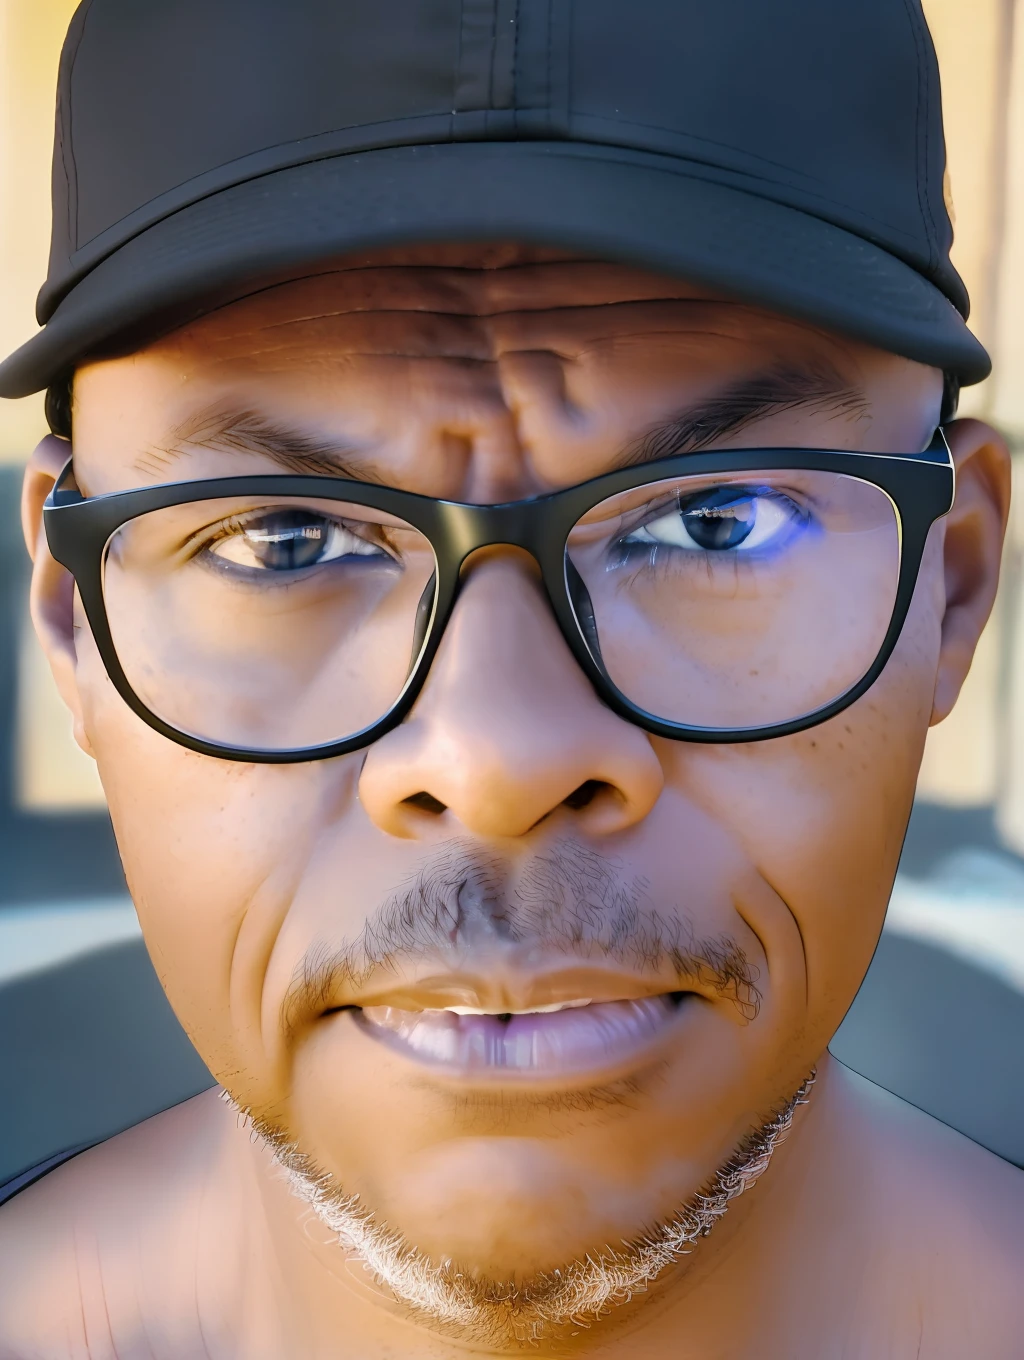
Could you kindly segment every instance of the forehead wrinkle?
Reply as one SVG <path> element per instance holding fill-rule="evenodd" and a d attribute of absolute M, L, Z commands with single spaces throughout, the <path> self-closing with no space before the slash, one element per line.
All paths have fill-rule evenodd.
<path fill-rule="evenodd" d="M 657 303 L 616 303 L 528 312 L 510 312 L 481 317 L 466 314 L 387 311 L 310 315 L 267 323 L 255 333 L 262 335 L 304 325 L 317 327 L 304 357 L 309 363 L 309 350 L 324 364 L 385 358 L 411 362 L 452 361 L 485 365 L 520 351 L 543 352 L 565 363 L 577 362 L 624 343 L 669 338 L 684 346 L 710 341 L 748 345 L 759 337 L 720 324 L 680 325 L 677 317 L 652 317 L 633 329 L 623 330 L 619 324 L 622 307 L 661 308 Z M 367 344 L 366 327 L 355 325 L 359 343 L 318 327 L 323 320 L 372 319 L 373 330 L 383 331 L 375 345 Z M 396 334 L 394 344 L 387 339 L 387 322 L 404 322 L 411 315 L 427 323 L 419 334 L 424 348 L 401 348 L 398 341 L 408 341 L 408 334 Z M 294 347 L 286 340 L 279 344 L 265 344 L 249 351 L 249 358 L 289 354 Z M 245 342 L 253 332 L 242 332 L 230 338 Z M 609 322 L 593 334 L 595 322 Z M 431 329 L 431 323 L 438 323 L 441 334 Z M 583 323 L 588 333 L 576 335 Z M 233 359 L 247 357 L 241 349 Z M 466 322 L 464 331 L 453 323 Z"/>
<path fill-rule="evenodd" d="M 269 323 L 257 329 L 217 340 L 212 350 L 221 352 L 221 361 L 235 364 L 293 353 L 298 362 L 341 366 L 353 360 L 386 357 L 425 361 L 447 357 L 486 360 L 494 358 L 494 346 L 478 318 L 464 318 L 467 324 L 459 325 L 456 318 L 436 313 L 412 313 L 421 324 L 411 326 L 399 313 L 368 312 L 342 315 L 326 320 L 308 317 Z M 306 333 L 287 334 L 290 329 L 306 327 Z M 406 324 L 394 325 L 401 318 Z"/>
<path fill-rule="evenodd" d="M 753 338 L 749 331 L 800 325 L 757 313 L 744 305 L 683 298 L 651 297 L 593 301 L 567 300 L 554 305 L 470 311 L 423 306 L 339 306 L 246 322 L 241 317 L 234 329 L 198 327 L 178 338 L 187 344 L 190 339 L 212 349 L 236 347 L 232 357 L 255 356 L 288 348 L 288 342 L 270 346 L 258 344 L 259 338 L 309 328 L 311 343 L 325 347 L 336 346 L 345 354 L 351 337 L 360 336 L 360 348 L 364 348 L 366 331 L 388 333 L 389 328 L 409 328 L 426 342 L 436 345 L 445 339 L 476 343 L 488 354 L 495 353 L 494 334 L 516 330 L 534 333 L 545 326 L 570 331 L 585 327 L 612 328 L 631 311 L 647 316 L 660 314 L 665 318 L 649 328 L 651 334 L 702 334 L 726 339 Z M 433 326 L 441 334 L 430 334 Z"/>
<path fill-rule="evenodd" d="M 544 263 L 533 262 L 496 268 L 422 264 L 348 266 L 286 280 L 264 287 L 211 314 L 211 319 L 248 306 L 286 306 L 288 298 L 323 291 L 343 292 L 352 298 L 352 310 L 365 310 L 381 304 L 391 307 L 395 293 L 403 293 L 407 310 L 419 310 L 421 302 L 408 303 L 409 293 L 418 290 L 426 306 L 446 310 L 450 300 L 460 312 L 475 303 L 472 314 L 485 315 L 494 310 L 508 310 L 509 301 L 514 300 L 517 309 L 548 308 L 552 292 L 577 302 L 582 291 L 598 295 L 601 302 L 640 300 L 658 298 L 701 301 L 717 299 L 715 291 L 623 264 L 590 260 L 562 260 Z M 722 297 L 722 305 L 745 305 Z"/>
<path fill-rule="evenodd" d="M 646 339 L 673 340 L 683 347 L 710 342 L 753 349 L 770 339 L 778 345 L 781 332 L 792 331 L 792 340 L 805 349 L 808 337 L 801 323 L 768 317 L 741 307 L 739 313 L 723 314 L 716 303 L 712 314 L 679 316 L 674 301 L 663 304 L 655 302 L 555 309 L 542 317 L 551 329 L 542 339 L 538 334 L 537 313 L 511 312 L 490 319 L 501 347 L 521 345 L 532 350 L 543 349 L 567 360 L 585 357 L 601 347 L 609 347 L 626 341 L 641 342 Z M 631 319 L 625 308 L 642 313 Z M 630 324 L 624 329 L 623 320 Z"/>
<path fill-rule="evenodd" d="M 494 354 L 477 355 L 455 352 L 446 353 L 405 351 L 390 349 L 346 350 L 344 359 L 361 360 L 374 363 L 391 360 L 415 363 L 419 365 L 450 363 L 466 367 L 492 365 L 500 355 Z M 266 350 L 268 357 L 288 352 L 288 345 Z M 327 367 L 332 366 L 334 358 L 329 352 L 317 357 Z M 340 356 L 337 367 L 341 366 Z M 308 355 L 305 364 L 309 362 Z"/>
<path fill-rule="evenodd" d="M 691 303 L 672 299 L 645 299 L 550 306 L 530 309 L 516 308 L 484 313 L 444 311 L 422 308 L 371 308 L 312 313 L 266 322 L 252 331 L 225 338 L 238 339 L 304 325 L 315 327 L 334 321 L 343 322 L 365 318 L 386 327 L 389 321 L 407 325 L 417 322 L 433 322 L 446 332 L 458 333 L 458 323 L 463 323 L 467 335 L 485 337 L 503 329 L 519 327 L 533 331 L 544 325 L 569 326 L 608 322 L 614 325 L 623 315 L 633 311 L 669 315 L 652 317 L 647 330 L 652 335 L 672 334 L 712 336 L 723 339 L 751 339 L 749 332 L 708 325 L 680 324 L 679 309 L 691 310 Z M 707 311 L 706 304 L 700 303 L 701 311 Z"/>
<path fill-rule="evenodd" d="M 464 312 L 447 312 L 424 308 L 390 308 L 338 309 L 328 312 L 306 314 L 275 321 L 269 321 L 257 328 L 256 334 L 302 325 L 319 326 L 322 322 L 343 321 L 358 317 L 383 322 L 398 318 L 407 323 L 410 317 L 425 320 L 434 320 L 441 323 L 462 322 L 475 323 L 492 318 Z"/>
<path fill-rule="evenodd" d="M 306 323 L 368 315 L 383 317 L 434 316 L 451 320 L 484 321 L 521 317 L 532 320 L 550 315 L 609 313 L 621 308 L 653 308 L 657 307 L 715 309 L 731 307 L 757 316 L 756 310 L 739 303 L 728 303 L 705 299 L 679 298 L 667 296 L 643 296 L 542 304 L 533 307 L 505 306 L 486 311 L 476 311 L 440 309 L 436 306 L 407 305 L 333 307 L 329 310 L 303 313 L 264 323 L 254 329 L 259 331 Z"/>

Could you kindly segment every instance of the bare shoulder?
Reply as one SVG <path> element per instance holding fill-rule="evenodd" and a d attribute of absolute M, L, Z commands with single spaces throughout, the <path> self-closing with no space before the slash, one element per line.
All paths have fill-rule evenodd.
<path fill-rule="evenodd" d="M 968 1220 L 989 1220 L 994 1230 L 1004 1226 L 1015 1241 L 1024 1242 L 1024 1171 L 987 1150 L 950 1127 L 856 1073 L 833 1062 L 840 1085 L 837 1113 L 848 1125 L 887 1182 L 894 1180 L 906 1196 L 925 1196 L 918 1204 L 921 1210 L 934 1203 L 948 1223 L 949 1213 L 965 1214 Z"/>
<path fill-rule="evenodd" d="M 928 1115 L 846 1069 L 841 1068 L 839 1110 L 861 1151 L 855 1160 L 859 1185 L 850 1186 L 870 1207 L 868 1220 L 879 1272 L 875 1284 L 881 1294 L 900 1290 L 920 1314 L 921 1356 L 942 1359 L 982 1353 L 991 1360 L 1017 1360 L 1024 1323 L 1024 1293 L 1019 1285 L 1024 1269 L 1024 1172 Z"/>
<path fill-rule="evenodd" d="M 208 1216 L 211 1174 L 221 1158 L 225 1131 L 234 1117 L 214 1092 L 206 1092 L 129 1130 L 63 1164 L 0 1209 L 0 1360 L 21 1360 L 22 1356 L 62 1358 L 117 1353 L 116 1331 L 137 1316 L 148 1273 L 161 1267 L 173 1281 L 185 1241 L 194 1244 L 198 1220 Z"/>

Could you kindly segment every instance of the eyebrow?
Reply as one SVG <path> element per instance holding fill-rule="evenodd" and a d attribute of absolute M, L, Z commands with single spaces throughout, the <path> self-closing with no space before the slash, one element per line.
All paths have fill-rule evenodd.
<path fill-rule="evenodd" d="M 870 408 L 864 390 L 848 382 L 833 367 L 819 362 L 815 367 L 779 365 L 738 381 L 651 428 L 621 451 L 612 463 L 612 468 L 634 466 L 704 449 L 768 416 L 798 409 L 823 412 L 851 419 L 863 418 Z M 136 462 L 138 470 L 161 477 L 175 460 L 195 450 L 238 452 L 262 456 L 292 474 L 336 477 L 385 485 L 386 481 L 364 453 L 338 439 L 283 425 L 252 409 L 217 406 L 194 413 L 169 431 L 167 442 L 151 446 Z"/>
<path fill-rule="evenodd" d="M 777 365 L 740 380 L 646 431 L 614 461 L 617 468 L 657 461 L 677 454 L 700 451 L 762 419 L 794 410 L 825 412 L 850 419 L 861 419 L 869 413 L 870 405 L 864 390 L 849 382 L 831 366 L 820 362 L 813 367 Z"/>
<path fill-rule="evenodd" d="M 218 406 L 198 411 L 171 429 L 165 442 L 151 445 L 136 462 L 138 470 L 162 476 L 173 461 L 197 450 L 254 454 L 265 458 L 292 474 L 338 477 L 381 484 L 383 478 L 363 453 L 341 439 L 328 437 L 279 423 L 253 409 Z"/>

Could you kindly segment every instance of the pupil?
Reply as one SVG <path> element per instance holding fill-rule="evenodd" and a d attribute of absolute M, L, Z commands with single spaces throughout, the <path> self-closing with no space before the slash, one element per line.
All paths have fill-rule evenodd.
<path fill-rule="evenodd" d="M 307 513 L 300 511 L 283 511 L 266 517 L 246 530 L 246 537 L 255 556 L 266 567 L 277 570 L 293 570 L 314 565 L 320 560 L 326 544 L 328 526 L 324 520 L 311 518 Z"/>
<path fill-rule="evenodd" d="M 754 502 L 750 499 L 726 501 L 726 496 L 731 493 L 720 493 L 721 498 L 714 496 L 706 498 L 698 505 L 683 509 L 682 513 L 687 532 L 693 541 L 705 550 L 719 551 L 738 546 L 747 538 L 754 526 L 756 511 Z"/>

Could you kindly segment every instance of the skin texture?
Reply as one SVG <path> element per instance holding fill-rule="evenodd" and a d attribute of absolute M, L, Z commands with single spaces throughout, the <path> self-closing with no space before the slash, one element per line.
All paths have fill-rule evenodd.
<path fill-rule="evenodd" d="M 954 512 L 932 530 L 910 616 L 895 654 L 876 686 L 841 716 L 798 736 L 728 747 L 652 738 L 606 709 L 577 668 L 520 554 L 495 548 L 475 561 L 431 674 L 408 720 L 366 751 L 324 763 L 239 765 L 196 755 L 158 736 L 129 712 L 108 682 L 66 575 L 47 554 L 40 507 L 68 451 L 53 439 L 38 448 L 26 477 L 25 533 L 34 557 L 33 615 L 82 746 L 96 757 L 149 951 L 176 1013 L 217 1079 L 240 1106 L 273 1125 L 422 1251 L 484 1277 L 525 1279 L 638 1233 L 685 1202 L 818 1064 L 818 1086 L 757 1190 L 737 1203 L 709 1240 L 641 1297 L 582 1332 L 548 1336 L 531 1353 L 639 1357 L 1012 1356 L 1023 1317 L 1014 1280 L 1024 1253 L 1021 1174 L 829 1061 L 825 1050 L 863 978 L 881 929 L 928 726 L 952 708 L 994 597 L 1008 498 L 1008 453 L 993 430 L 968 420 L 948 429 L 959 476 Z M 87 365 L 75 378 L 75 475 L 87 495 L 169 480 L 278 470 L 254 453 L 200 447 L 208 414 L 238 404 L 347 450 L 365 477 L 430 495 L 485 502 L 529 496 L 596 476 L 655 424 L 771 367 L 832 375 L 840 393 L 753 416 L 720 446 L 785 445 L 909 453 L 925 447 L 938 419 L 942 378 L 925 367 L 680 283 L 609 265 L 502 247 L 385 256 L 272 288 L 215 313 L 134 355 Z M 387 1297 L 289 1194 L 267 1151 L 214 1093 L 154 1119 L 52 1175 L 0 1214 L 0 1356 L 444 1356 L 516 1352 L 518 1343 L 444 1339 Z M 640 1069 L 608 1071 L 600 1084 L 477 1088 L 435 1077 L 365 1036 L 349 1015 L 286 1004 L 305 961 L 356 938 L 376 909 L 419 872 L 459 856 L 485 856 L 511 891 L 542 863 L 589 856 L 697 938 L 735 941 L 756 977 L 757 1007 L 694 976 L 698 1002 Z M 485 935 L 461 941 L 481 1004 L 514 1006 L 543 992 L 546 962 Z M 587 996 L 653 995 L 672 980 L 600 965 L 586 974 Z M 374 999 L 383 983 L 335 985 L 331 1007 Z"/>

